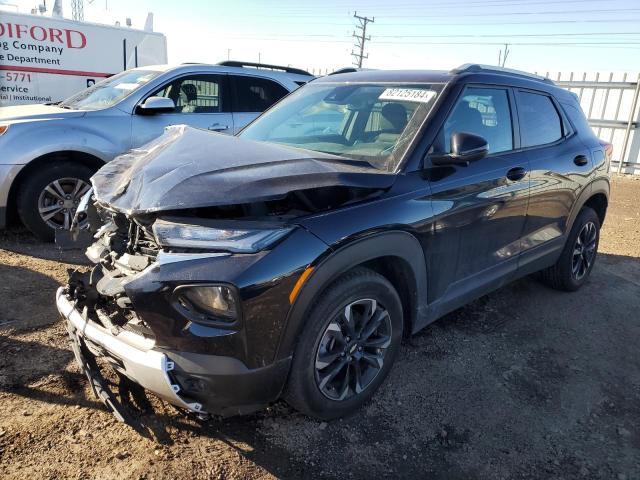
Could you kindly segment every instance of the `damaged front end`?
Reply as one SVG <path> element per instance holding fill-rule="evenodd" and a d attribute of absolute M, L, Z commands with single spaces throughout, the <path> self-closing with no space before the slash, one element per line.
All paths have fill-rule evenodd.
<path fill-rule="evenodd" d="M 143 229 L 132 222 L 126 222 L 124 216 L 115 216 L 96 233 L 97 241 L 87 249 L 86 255 L 96 265 L 87 272 L 75 271 L 70 274 L 68 286 L 58 289 L 56 300 L 59 311 L 67 320 L 67 326 L 76 360 L 88 378 L 93 392 L 115 415 L 120 421 L 127 421 L 128 415 L 117 396 L 110 389 L 97 360 L 106 361 L 120 378 L 120 388 L 129 380 L 128 387 L 139 385 L 172 404 L 192 412 L 200 413 L 203 407 L 200 403 L 182 395 L 180 385 L 173 377 L 174 362 L 164 353 L 155 349 L 156 341 L 153 331 L 136 313 L 125 289 L 127 283 L 142 276 L 155 263 L 158 249 L 154 241 L 145 234 Z"/>
<path fill-rule="evenodd" d="M 328 251 L 328 246 L 299 224 L 302 218 L 371 199 L 390 187 L 395 177 L 324 154 L 208 133 L 181 126 L 169 128 L 163 137 L 106 165 L 93 178 L 93 202 L 98 214 L 90 215 L 95 241 L 85 252 L 94 265 L 89 271 L 72 273 L 67 286 L 57 290 L 57 308 L 66 320 L 78 362 L 90 381 L 95 394 L 122 420 L 126 414 L 100 372 L 97 360 L 107 363 L 121 379 L 140 386 L 176 406 L 192 412 L 228 415 L 250 412 L 277 399 L 285 383 L 291 358 L 277 358 L 278 343 L 286 325 L 292 289 L 303 271 Z"/>

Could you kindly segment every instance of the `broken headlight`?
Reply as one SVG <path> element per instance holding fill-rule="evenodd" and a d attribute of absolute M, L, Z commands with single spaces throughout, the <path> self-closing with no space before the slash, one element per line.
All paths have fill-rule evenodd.
<path fill-rule="evenodd" d="M 237 253 L 254 253 L 262 250 L 272 245 L 291 231 L 292 227 L 264 228 L 237 228 L 233 226 L 229 228 L 220 228 L 203 225 L 188 224 L 159 219 L 152 226 L 157 244 L 165 247 L 188 248 L 197 249 L 222 250 Z"/>
<path fill-rule="evenodd" d="M 199 323 L 219 322 L 224 323 L 233 323 L 237 318 L 237 304 L 235 295 L 230 287 L 223 285 L 189 285 L 178 287 L 174 292 L 176 300 L 181 307 L 187 311 L 194 320 Z"/>

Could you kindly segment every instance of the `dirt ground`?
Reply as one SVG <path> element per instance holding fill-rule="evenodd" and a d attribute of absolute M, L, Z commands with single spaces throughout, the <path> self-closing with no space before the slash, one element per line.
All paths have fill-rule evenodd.
<path fill-rule="evenodd" d="M 66 270 L 84 261 L 80 252 L 57 252 L 21 231 L 0 232 L 0 478 L 130 478 L 153 479 L 248 478 L 317 478 L 414 477 L 440 479 L 589 478 L 628 480 L 640 477 L 640 178 L 616 177 L 607 220 L 603 230 L 598 260 L 589 283 L 579 292 L 572 294 L 555 292 L 530 279 L 521 280 L 448 315 L 405 343 L 392 374 L 368 406 L 350 418 L 328 423 L 312 421 L 281 403 L 251 416 L 202 422 L 184 416 L 170 406 L 153 401 L 154 414 L 143 414 L 137 430 L 118 422 L 92 396 L 74 361 L 53 301 L 54 290 L 66 280 Z"/>

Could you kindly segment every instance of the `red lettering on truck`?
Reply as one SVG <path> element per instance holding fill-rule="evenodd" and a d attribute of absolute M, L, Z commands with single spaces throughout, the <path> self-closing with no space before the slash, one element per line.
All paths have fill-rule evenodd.
<path fill-rule="evenodd" d="M 0 22 L 0 37 L 4 37 L 24 39 L 28 39 L 39 42 L 59 43 L 71 49 L 81 49 L 86 47 L 87 43 L 87 37 L 81 31 L 69 29 L 47 28 L 36 25 L 30 25 L 11 23 L 4 23 Z"/>
<path fill-rule="evenodd" d="M 18 38 L 22 38 L 22 35 L 27 33 L 28 29 L 26 25 L 20 24 L 15 24 L 16 36 Z"/>
<path fill-rule="evenodd" d="M 45 41 L 47 37 L 47 32 L 43 27 L 39 26 L 32 26 L 30 29 L 30 34 L 33 39 L 37 41 Z"/>
<path fill-rule="evenodd" d="M 63 32 L 59 29 L 55 28 L 49 28 L 49 33 L 51 42 L 58 41 L 59 43 L 63 43 L 62 36 Z"/>
<path fill-rule="evenodd" d="M 65 30 L 66 34 L 67 46 L 69 48 L 73 48 L 80 49 L 86 47 L 86 37 L 82 32 L 74 30 Z M 74 46 L 74 40 L 80 42 Z M 72 35 L 76 33 L 78 35 Z"/>

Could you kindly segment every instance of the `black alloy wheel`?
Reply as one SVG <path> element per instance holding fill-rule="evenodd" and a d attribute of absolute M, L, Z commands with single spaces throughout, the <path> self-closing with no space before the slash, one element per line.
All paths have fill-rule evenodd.
<path fill-rule="evenodd" d="M 567 291 L 576 291 L 587 281 L 596 261 L 599 240 L 600 224 L 600 219 L 597 213 L 590 207 L 583 207 L 577 216 L 567 237 L 562 251 L 556 263 L 550 267 L 539 272 L 539 278 L 549 286 L 555 289 Z"/>
<path fill-rule="evenodd" d="M 596 254 L 597 238 L 597 228 L 594 222 L 588 221 L 582 228 L 575 241 L 573 250 L 572 263 L 572 273 L 573 277 L 576 281 L 580 281 L 586 274 L 589 270 L 594 260 Z"/>
<path fill-rule="evenodd" d="M 314 418 L 328 420 L 351 414 L 364 405 L 373 395 L 383 382 L 390 371 L 400 347 L 404 329 L 403 306 L 397 291 L 387 278 L 372 270 L 362 267 L 357 267 L 345 273 L 320 292 L 310 305 L 302 318 L 284 396 L 285 400 L 296 409 Z M 313 284 L 313 275 L 307 282 Z"/>
<path fill-rule="evenodd" d="M 383 368 L 386 354 L 392 338 L 392 327 L 389 312 L 374 299 L 366 298 L 349 303 L 327 326 L 318 346 L 315 363 L 315 377 L 318 389 L 328 398 L 335 401 L 341 401 L 361 393 L 369 386 Z"/>

